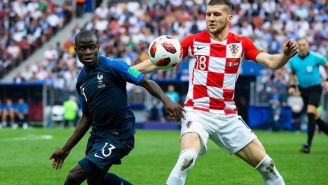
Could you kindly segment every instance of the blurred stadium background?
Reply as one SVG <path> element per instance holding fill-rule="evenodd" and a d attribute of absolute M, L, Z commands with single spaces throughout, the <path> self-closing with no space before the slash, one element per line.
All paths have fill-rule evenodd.
<path fill-rule="evenodd" d="M 69 118 L 65 116 L 64 104 L 70 101 L 70 107 L 79 101 L 75 97 L 75 84 L 77 75 L 82 66 L 79 62 L 74 52 L 73 43 L 75 34 L 82 29 L 90 29 L 96 31 L 102 44 L 101 52 L 107 56 L 123 58 L 128 64 L 133 65 L 147 59 L 147 51 L 149 43 L 156 37 L 164 34 L 173 36 L 180 40 L 190 33 L 195 33 L 205 29 L 205 20 L 206 0 L 140 0 L 136 1 L 116 0 L 10 0 L 1 0 L 0 5 L 0 104 L 0 108 L 10 102 L 15 105 L 21 97 L 28 106 L 28 114 L 29 132 L 11 131 L 10 127 L 17 128 L 10 121 L 6 124 L 1 119 L 1 127 L 7 126 L 8 128 L 0 130 L 0 142 L 12 137 L 16 134 L 20 136 L 56 132 L 49 129 L 33 130 L 38 127 L 47 128 L 60 128 L 67 125 L 71 130 L 77 119 L 80 111 L 76 111 L 77 117 Z M 257 45 L 270 53 L 279 53 L 284 40 L 305 37 L 310 41 L 311 50 L 319 53 L 328 58 L 328 0 L 232 0 L 234 7 L 234 16 L 231 27 L 232 32 L 247 36 L 253 39 Z M 304 134 L 292 150 L 296 151 L 301 143 L 305 140 L 306 123 L 306 116 L 303 116 L 301 97 L 288 97 L 287 90 L 289 79 L 289 70 L 288 65 L 281 69 L 274 71 L 268 70 L 251 61 L 244 61 L 243 69 L 238 81 L 235 99 L 239 108 L 239 112 L 247 122 L 251 128 L 273 131 L 287 131 Z M 128 84 L 129 103 L 136 115 L 138 129 L 174 130 L 175 134 L 180 125 L 165 119 L 161 105 L 141 88 Z M 188 86 L 188 62 L 182 62 L 179 66 L 170 70 L 160 70 L 147 76 L 154 80 L 166 91 L 170 86 L 171 92 L 178 102 L 182 104 L 186 95 Z M 326 91 L 322 97 L 321 116 L 323 120 L 328 121 L 328 96 Z M 327 148 L 327 142 L 326 138 L 319 137 L 318 141 L 322 142 L 322 146 Z M 66 134 L 63 138 L 68 137 L 69 132 L 58 129 Z M 61 139 L 57 144 L 52 146 L 58 146 L 65 141 Z M 322 69 L 322 75 L 325 79 L 327 75 Z M 174 157 L 167 166 L 173 165 Z M 4 155 L 5 150 L 1 149 L 0 155 Z M 0 185 L 3 177 L 0 171 Z M 179 135 L 174 135 L 176 141 Z M 13 184 L 25 184 L 15 182 Z"/>

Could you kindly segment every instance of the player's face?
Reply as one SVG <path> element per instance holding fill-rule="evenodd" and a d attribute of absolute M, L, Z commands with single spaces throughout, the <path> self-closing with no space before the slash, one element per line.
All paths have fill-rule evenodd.
<path fill-rule="evenodd" d="M 87 38 L 82 38 L 77 42 L 75 46 L 75 50 L 81 63 L 82 63 L 87 66 L 92 66 L 96 64 L 98 60 L 99 46 L 99 44 L 96 39 L 95 39 L 91 37 L 85 37 Z"/>
<path fill-rule="evenodd" d="M 214 5 L 210 6 L 210 4 L 207 8 L 206 13 L 206 21 L 207 29 L 210 33 L 215 35 L 220 34 L 223 30 L 227 28 L 232 18 L 232 14 L 231 16 L 230 13 L 229 8 L 225 5 Z"/>
<path fill-rule="evenodd" d="M 298 47 L 299 53 L 301 56 L 305 56 L 308 52 L 309 48 L 308 42 L 304 39 L 302 39 L 298 41 Z"/>

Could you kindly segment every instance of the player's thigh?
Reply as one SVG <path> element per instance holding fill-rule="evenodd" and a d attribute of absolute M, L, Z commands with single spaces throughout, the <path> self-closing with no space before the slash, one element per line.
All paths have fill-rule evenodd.
<path fill-rule="evenodd" d="M 216 120 L 216 125 L 215 129 L 211 130 L 210 135 L 210 139 L 214 142 L 220 147 L 228 151 L 229 153 L 234 154 L 239 151 L 247 145 L 256 138 L 256 136 L 239 115 L 233 114 L 220 114 L 213 118 L 207 118 Z"/>
<path fill-rule="evenodd" d="M 204 113 L 191 110 L 187 110 L 185 114 L 185 118 L 181 120 L 181 139 L 180 144 L 181 150 L 183 150 L 189 148 L 193 148 L 197 150 L 200 155 L 202 155 L 206 153 L 207 147 L 206 149 L 206 145 L 208 138 L 208 133 L 206 125 L 206 119 L 205 121 L 204 117 L 208 116 Z"/>
<path fill-rule="evenodd" d="M 263 146 L 260 141 L 256 138 L 235 154 L 239 157 L 245 161 L 249 164 L 254 167 L 261 162 L 262 159 L 266 156 L 266 152 Z"/>
<path fill-rule="evenodd" d="M 81 164 L 77 164 L 76 166 L 71 169 L 67 177 L 67 181 L 69 182 L 73 182 L 80 183 L 87 179 L 88 177 L 88 172 L 79 165 Z"/>

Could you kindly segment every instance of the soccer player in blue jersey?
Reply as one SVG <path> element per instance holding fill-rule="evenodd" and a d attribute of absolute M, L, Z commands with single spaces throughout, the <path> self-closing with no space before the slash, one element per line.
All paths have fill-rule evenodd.
<path fill-rule="evenodd" d="M 315 131 L 316 124 L 318 125 L 320 130 L 328 134 L 328 126 L 321 120 L 316 111 L 319 105 L 320 100 L 322 91 L 321 79 L 320 77 L 319 66 L 324 66 L 328 73 L 328 66 L 327 59 L 315 52 L 309 51 L 309 46 L 308 41 L 304 38 L 298 39 L 299 53 L 292 58 L 291 58 L 289 63 L 292 73 L 290 79 L 289 94 L 294 95 L 296 89 L 296 85 L 298 85 L 298 89 L 300 90 L 302 99 L 307 110 L 308 123 L 307 138 L 307 142 L 301 147 L 300 151 L 304 153 L 310 153 L 311 147 L 312 142 Z M 323 85 L 328 90 L 328 79 L 326 79 Z"/>
<path fill-rule="evenodd" d="M 81 139 L 91 126 L 92 128 L 91 135 L 88 141 L 85 158 L 79 161 L 77 165 L 70 171 L 65 181 L 65 185 L 75 185 L 80 184 L 87 179 L 88 185 L 130 185 L 131 183 L 120 177 L 112 173 L 107 173 L 109 169 L 112 165 L 121 163 L 121 159 L 129 153 L 134 147 L 134 131 L 135 118 L 133 113 L 128 107 L 127 102 L 126 81 L 143 87 L 152 95 L 162 101 L 167 112 L 178 120 L 180 120 L 183 114 L 183 108 L 170 100 L 156 83 L 148 79 L 141 73 L 128 65 L 123 61 L 119 59 L 110 59 L 98 54 L 100 45 L 95 34 L 93 32 L 85 30 L 78 33 L 75 38 L 75 49 L 80 61 L 85 65 L 78 77 L 76 88 L 81 100 L 83 114 L 74 132 L 63 147 L 52 154 L 50 158 L 52 161 L 53 168 L 58 169 L 62 167 L 65 159 L 69 154 L 71 150 Z"/>

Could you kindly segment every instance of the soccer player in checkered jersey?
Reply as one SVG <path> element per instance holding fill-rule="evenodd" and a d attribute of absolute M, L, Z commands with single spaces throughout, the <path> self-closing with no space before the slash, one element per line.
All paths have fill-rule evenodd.
<path fill-rule="evenodd" d="M 250 130 L 242 119 L 238 114 L 233 98 L 234 98 L 235 85 L 240 71 L 243 58 L 249 60 L 253 60 L 262 65 L 274 70 L 280 68 L 286 64 L 290 58 L 296 54 L 298 48 L 296 42 L 290 40 L 283 44 L 283 53 L 272 55 L 256 48 L 252 40 L 246 37 L 237 35 L 229 31 L 229 24 L 232 19 L 232 3 L 228 0 L 210 0 L 207 7 L 206 14 L 206 18 L 207 30 L 186 37 L 181 43 L 185 56 L 189 56 L 189 88 L 185 104 L 185 108 L 186 112 L 181 121 L 181 152 L 177 161 L 167 180 L 167 185 L 184 185 L 188 173 L 193 167 L 198 156 L 206 153 L 206 143 L 209 138 L 219 146 L 242 159 L 257 170 L 262 176 L 265 185 L 281 185 L 286 184 L 259 140 L 254 133 Z M 148 60 L 135 66 L 136 70 L 146 73 L 156 70 L 156 67 Z"/>

